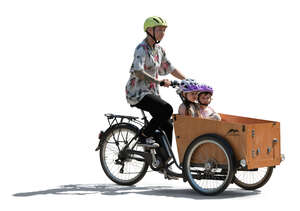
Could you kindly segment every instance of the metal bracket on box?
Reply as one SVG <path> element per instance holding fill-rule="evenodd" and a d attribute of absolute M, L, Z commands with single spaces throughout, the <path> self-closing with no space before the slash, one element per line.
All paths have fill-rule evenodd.
<path fill-rule="evenodd" d="M 252 150 L 252 156 L 254 159 L 256 152 L 255 154 L 255 150 Z"/>
<path fill-rule="evenodd" d="M 255 134 L 255 129 L 252 129 L 252 133 L 250 134 L 252 134 L 252 138 L 254 138 Z"/>
<path fill-rule="evenodd" d="M 273 139 L 273 144 L 278 143 L 278 139 L 276 138 Z"/>
<path fill-rule="evenodd" d="M 261 151 L 259 147 L 256 152 L 257 155 L 259 155 Z"/>
<path fill-rule="evenodd" d="M 272 149 L 273 148 L 269 147 L 267 149 L 267 153 L 270 153 Z"/>

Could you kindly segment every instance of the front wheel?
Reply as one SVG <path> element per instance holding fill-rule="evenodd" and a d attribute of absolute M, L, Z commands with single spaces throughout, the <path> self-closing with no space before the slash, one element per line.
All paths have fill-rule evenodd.
<path fill-rule="evenodd" d="M 197 138 L 190 144 L 185 153 L 183 164 L 185 177 L 194 190 L 202 194 L 207 195 L 215 195 L 220 193 L 224 191 L 228 186 L 232 180 L 234 174 L 233 155 L 231 148 L 223 138 L 212 134 L 213 135 L 207 135 L 201 136 Z"/>
<path fill-rule="evenodd" d="M 262 168 L 259 168 L 254 170 L 244 171 L 237 171 L 233 180 L 235 184 L 244 189 L 249 190 L 254 190 L 259 188 L 266 184 L 270 178 L 272 174 L 273 170 L 274 167 L 266 167 Z"/>
<path fill-rule="evenodd" d="M 100 147 L 100 159 L 101 165 L 106 175 L 114 182 L 121 185 L 132 185 L 140 181 L 145 175 L 149 166 L 141 156 L 134 155 L 129 158 L 120 159 L 120 151 L 123 150 L 126 144 L 130 143 L 129 148 L 138 151 L 143 151 L 145 150 L 141 147 L 136 146 L 136 140 L 132 140 L 140 130 L 136 126 L 129 124 L 119 124 L 121 125 L 116 125 L 108 129 L 105 133 L 102 141 Z"/>

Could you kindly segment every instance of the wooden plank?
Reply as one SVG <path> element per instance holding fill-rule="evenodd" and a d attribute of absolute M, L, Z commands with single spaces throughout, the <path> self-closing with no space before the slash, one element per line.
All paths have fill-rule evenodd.
<path fill-rule="evenodd" d="M 244 117 L 231 115 L 219 113 L 222 119 L 222 121 L 234 123 L 247 124 L 254 124 L 265 123 L 269 123 L 273 122 L 273 121 L 257 119 L 253 118 Z"/>
<path fill-rule="evenodd" d="M 249 169 L 262 167 L 263 166 L 270 166 L 279 165 L 281 160 L 280 145 L 280 123 L 272 123 L 256 124 L 248 125 L 248 130 L 247 145 L 251 151 L 248 164 Z M 276 142 L 273 140 L 277 140 Z"/>

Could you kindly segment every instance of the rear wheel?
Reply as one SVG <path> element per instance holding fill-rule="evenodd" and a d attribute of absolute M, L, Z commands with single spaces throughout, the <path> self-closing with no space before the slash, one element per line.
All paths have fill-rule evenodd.
<path fill-rule="evenodd" d="M 130 155 L 130 158 L 124 158 L 120 159 L 120 151 L 122 151 L 125 145 L 131 141 L 135 137 L 139 130 L 136 126 L 129 124 L 123 124 L 112 127 L 106 131 L 101 144 L 100 151 L 100 159 L 101 165 L 106 175 L 114 182 L 121 185 L 132 185 L 140 181 L 145 175 L 148 169 L 148 165 L 145 161 L 142 156 L 136 155 Z M 144 149 L 135 145 L 136 141 L 135 139 L 129 146 L 129 148 L 138 151 L 144 151 Z"/>
<path fill-rule="evenodd" d="M 274 167 L 266 167 L 262 168 L 259 168 L 254 170 L 244 171 L 237 171 L 234 177 L 234 183 L 240 187 L 247 190 L 254 190 L 259 188 L 266 184 L 270 178 L 272 174 L 273 170 Z"/>
<path fill-rule="evenodd" d="M 220 193 L 224 191 L 228 186 L 231 182 L 234 174 L 233 165 L 233 153 L 230 147 L 224 139 L 218 136 L 214 135 L 205 135 L 197 138 L 190 144 L 185 153 L 184 160 L 184 171 L 185 177 L 194 190 L 202 194 L 207 195 L 215 195 Z"/>

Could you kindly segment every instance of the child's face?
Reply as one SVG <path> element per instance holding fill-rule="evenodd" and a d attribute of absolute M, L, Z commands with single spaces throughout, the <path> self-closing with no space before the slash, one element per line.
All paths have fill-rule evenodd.
<path fill-rule="evenodd" d="M 200 94 L 198 98 L 198 100 L 201 102 L 199 103 L 206 104 L 210 104 L 211 100 L 211 94 L 209 93 L 202 93 L 204 94 Z"/>
<path fill-rule="evenodd" d="M 191 102 L 195 102 L 196 101 L 198 96 L 198 92 L 187 92 L 189 93 L 185 93 L 185 96 L 187 100 Z"/>

